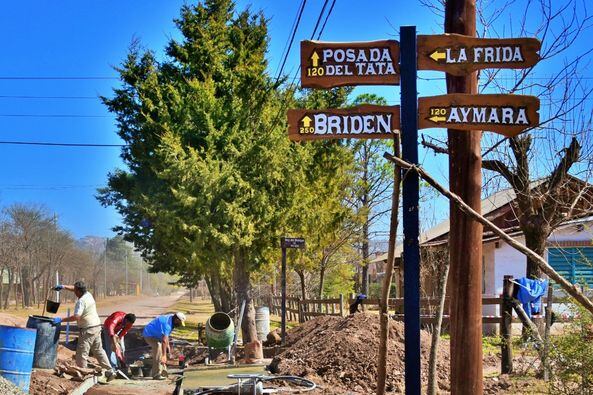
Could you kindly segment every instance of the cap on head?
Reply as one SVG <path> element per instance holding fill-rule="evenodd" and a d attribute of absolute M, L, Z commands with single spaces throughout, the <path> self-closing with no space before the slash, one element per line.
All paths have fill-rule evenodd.
<path fill-rule="evenodd" d="M 78 281 L 74 283 L 74 287 L 76 291 L 77 290 L 82 294 L 86 293 L 87 292 L 87 288 L 85 283 L 82 281 Z"/>
<path fill-rule="evenodd" d="M 173 315 L 177 318 L 178 318 L 181 323 L 182 326 L 185 326 L 186 315 L 185 314 L 181 312 L 178 312 Z"/>
<path fill-rule="evenodd" d="M 357 297 L 357 299 L 362 300 L 367 298 L 368 297 L 364 294 L 358 294 Z"/>

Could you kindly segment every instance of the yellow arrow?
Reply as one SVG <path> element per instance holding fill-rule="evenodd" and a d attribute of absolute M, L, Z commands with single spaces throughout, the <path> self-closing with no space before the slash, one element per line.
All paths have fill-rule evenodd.
<path fill-rule="evenodd" d="M 304 127 L 309 127 L 311 123 L 312 119 L 308 116 L 306 116 L 301 120 L 302 122 Z"/>
<path fill-rule="evenodd" d="M 312 56 L 311 57 L 313 67 L 317 67 L 318 66 L 319 54 L 318 56 L 317 52 L 313 52 Z"/>
<path fill-rule="evenodd" d="M 447 118 L 443 116 L 433 116 L 429 118 L 427 118 L 431 121 L 436 123 L 441 122 L 447 121 L 446 120 Z"/>
<path fill-rule="evenodd" d="M 437 50 L 436 50 L 431 54 L 429 55 L 433 60 L 437 62 L 446 58 L 446 54 L 444 52 L 440 52 Z"/>

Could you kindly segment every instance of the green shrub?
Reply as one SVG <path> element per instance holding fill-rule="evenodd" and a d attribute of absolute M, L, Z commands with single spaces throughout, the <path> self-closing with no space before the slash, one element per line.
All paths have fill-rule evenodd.
<path fill-rule="evenodd" d="M 575 316 L 574 321 L 567 325 L 562 334 L 552 338 L 552 346 L 550 352 L 551 379 L 550 384 L 550 392 L 556 394 L 577 394 L 582 395 L 593 394 L 593 316 L 585 309 L 574 307 Z"/>

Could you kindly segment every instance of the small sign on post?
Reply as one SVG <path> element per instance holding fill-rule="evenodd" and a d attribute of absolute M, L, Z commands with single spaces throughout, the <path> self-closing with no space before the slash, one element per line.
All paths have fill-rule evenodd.
<path fill-rule="evenodd" d="M 400 80 L 399 73 L 399 43 L 394 40 L 379 40 L 381 41 L 345 43 L 336 43 L 312 41 L 301 41 L 301 86 L 305 88 L 328 88 L 353 85 L 398 85 Z"/>
<path fill-rule="evenodd" d="M 535 65 L 540 60 L 539 53 L 541 42 L 534 38 L 493 39 L 489 38 L 479 38 L 455 34 L 445 34 L 441 35 L 417 35 L 418 49 L 418 69 L 427 70 L 444 71 L 453 75 L 462 76 L 477 70 L 489 68 L 527 68 Z"/>
<path fill-rule="evenodd" d="M 282 294 L 281 307 L 281 337 L 282 345 L 286 344 L 285 343 L 286 333 L 286 275 L 287 269 L 286 252 L 287 248 L 296 248 L 301 249 L 305 248 L 305 242 L 304 238 L 282 237 L 280 241 L 281 249 L 282 250 L 281 275 L 282 288 L 281 290 Z"/>
<path fill-rule="evenodd" d="M 297 248 L 301 249 L 305 248 L 305 239 L 303 238 L 297 238 L 283 237 L 281 240 L 282 248 Z"/>
<path fill-rule="evenodd" d="M 526 129 L 538 126 L 540 121 L 538 112 L 540 104 L 538 97 L 519 95 L 496 95 L 486 94 L 482 95 L 462 94 L 449 94 L 440 96 L 419 98 L 419 128 L 450 128 L 464 130 L 481 130 L 495 132 L 508 137 L 516 136 Z"/>
<path fill-rule="evenodd" d="M 346 109 L 308 110 L 288 110 L 289 138 L 294 141 L 339 138 L 378 139 L 393 138 L 393 133 L 400 129 L 400 111 L 399 106 L 363 105 Z"/>

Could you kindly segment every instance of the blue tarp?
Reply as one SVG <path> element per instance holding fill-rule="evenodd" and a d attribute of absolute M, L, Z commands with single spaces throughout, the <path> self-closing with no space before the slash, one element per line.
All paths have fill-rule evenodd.
<path fill-rule="evenodd" d="M 529 318 L 531 318 L 533 314 L 537 314 L 541 313 L 541 297 L 546 293 L 548 285 L 548 280 L 531 279 L 524 277 L 515 280 L 519 285 L 518 287 L 517 298 L 522 304 L 522 306 Z"/>

